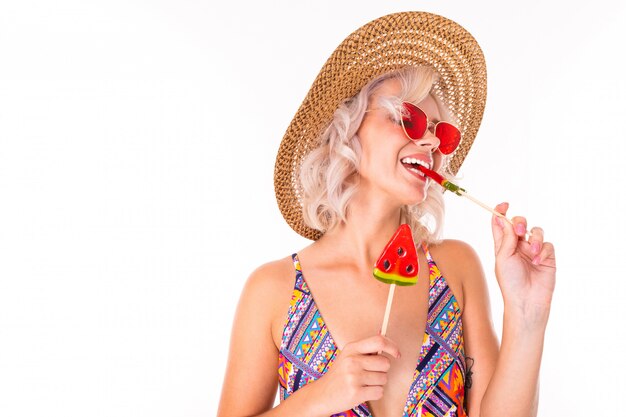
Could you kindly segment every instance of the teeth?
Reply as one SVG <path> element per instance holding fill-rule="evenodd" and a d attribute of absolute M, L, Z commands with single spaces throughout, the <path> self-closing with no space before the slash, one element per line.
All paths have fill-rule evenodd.
<path fill-rule="evenodd" d="M 423 177 L 425 175 L 422 172 L 415 168 L 409 168 L 407 169 L 418 174 Z"/>
<path fill-rule="evenodd" d="M 430 164 L 427 163 L 421 160 L 415 158 L 411 158 L 407 157 L 408 158 L 404 158 L 400 161 L 403 163 L 412 164 L 416 164 L 421 165 L 429 169 L 430 169 Z"/>

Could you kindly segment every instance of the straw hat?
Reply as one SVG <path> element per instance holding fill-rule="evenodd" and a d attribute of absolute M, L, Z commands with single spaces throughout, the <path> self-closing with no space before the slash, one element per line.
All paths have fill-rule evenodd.
<path fill-rule="evenodd" d="M 364 25 L 346 38 L 336 49 L 324 65 L 290 124 L 280 145 L 276 160 L 274 179 L 276 196 L 281 213 L 289 225 L 299 234 L 314 241 L 323 234 L 307 226 L 304 222 L 302 214 L 302 191 L 299 179 L 299 172 L 302 160 L 310 151 L 318 146 L 321 133 L 328 125 L 335 111 L 342 102 L 354 96 L 371 80 L 382 74 L 408 66 L 426 65 L 435 69 L 441 77 L 432 91 L 445 103 L 457 120 L 458 126 L 462 133 L 461 143 L 449 160 L 447 169 L 454 174 L 458 171 L 476 136 L 484 110 L 486 98 L 486 68 L 483 54 L 478 44 L 471 34 L 458 24 L 441 16 L 425 12 L 402 12 L 384 16 Z"/>

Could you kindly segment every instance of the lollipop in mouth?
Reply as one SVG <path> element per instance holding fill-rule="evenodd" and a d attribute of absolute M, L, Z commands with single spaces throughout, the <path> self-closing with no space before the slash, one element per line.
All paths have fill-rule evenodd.
<path fill-rule="evenodd" d="M 481 207 L 511 224 L 513 224 L 512 221 L 502 214 L 496 211 L 481 201 L 468 194 L 464 188 L 462 188 L 446 179 L 436 172 L 418 164 L 416 168 L 439 184 L 445 189 L 451 191 L 457 195 L 465 197 Z M 527 230 L 526 235 L 529 237 L 533 234 Z"/>
<path fill-rule="evenodd" d="M 428 177 L 432 179 L 446 189 L 453 192 L 458 195 L 462 195 L 465 190 L 462 188 L 451 182 L 436 172 L 422 165 L 416 165 L 417 169 Z"/>

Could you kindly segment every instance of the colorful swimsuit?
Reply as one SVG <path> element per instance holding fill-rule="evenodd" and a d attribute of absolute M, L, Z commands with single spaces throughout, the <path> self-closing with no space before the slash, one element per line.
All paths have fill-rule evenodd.
<path fill-rule="evenodd" d="M 426 327 L 418 362 L 404 409 L 403 417 L 431 416 L 446 417 L 465 417 L 464 401 L 465 391 L 465 361 L 460 307 L 432 258 L 426 246 L 422 246 L 429 264 L 429 307 Z M 289 310 L 283 333 L 279 356 L 279 380 L 281 401 L 306 384 L 319 378 L 330 368 L 339 351 L 318 309 L 302 273 L 297 254 L 291 255 L 296 269 L 296 279 Z M 363 403 L 350 410 L 337 414 L 333 416 L 350 416 L 373 417 L 367 405 Z"/>

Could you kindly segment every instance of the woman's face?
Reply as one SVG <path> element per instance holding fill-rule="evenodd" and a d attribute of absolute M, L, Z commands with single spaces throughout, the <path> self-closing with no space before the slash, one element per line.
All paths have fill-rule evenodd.
<path fill-rule="evenodd" d="M 401 86 L 399 80 L 391 79 L 384 82 L 376 94 L 371 97 L 368 110 L 357 133 L 362 147 L 362 156 L 359 171 L 361 177 L 360 188 L 364 187 L 378 194 L 385 195 L 393 201 L 410 205 L 421 203 L 425 198 L 429 179 L 416 169 L 414 164 L 417 160 L 431 168 L 440 166 L 441 154 L 437 149 L 439 141 L 429 129 L 423 138 L 414 142 L 408 139 L 400 122 L 396 122 L 393 117 L 388 111 L 377 104 L 379 96 L 399 96 Z M 417 104 L 427 115 L 430 121 L 436 122 L 440 120 L 440 115 L 435 101 L 429 94 L 426 99 Z"/>

